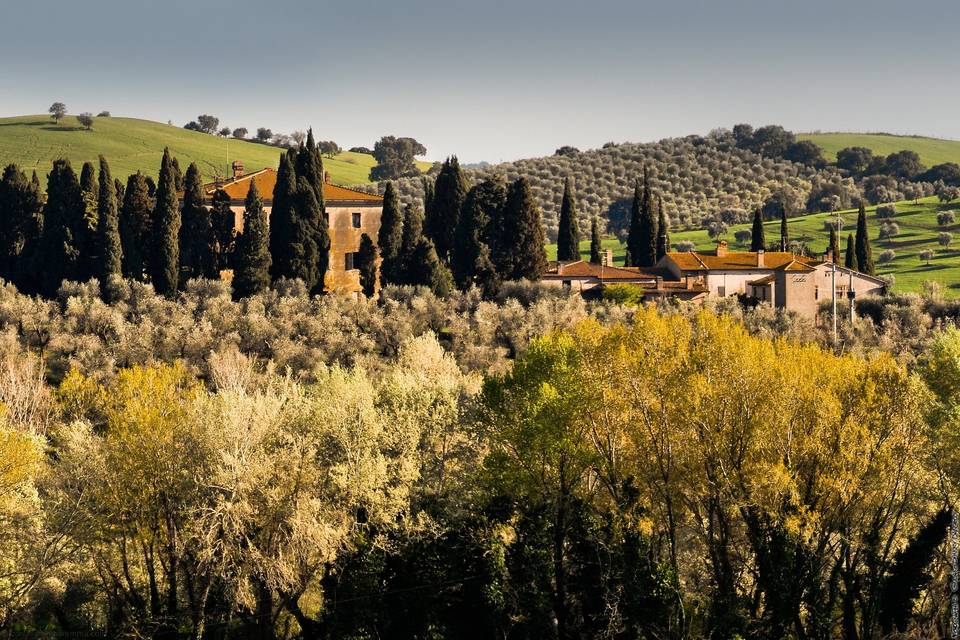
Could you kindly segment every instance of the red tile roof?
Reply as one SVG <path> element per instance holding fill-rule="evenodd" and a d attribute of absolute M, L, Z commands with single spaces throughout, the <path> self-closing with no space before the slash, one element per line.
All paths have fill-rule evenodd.
<path fill-rule="evenodd" d="M 812 259 L 796 255 L 790 252 L 763 252 L 763 266 L 758 266 L 758 252 L 729 252 L 721 256 L 695 252 L 690 252 L 668 252 L 667 256 L 683 271 L 734 270 L 807 270 L 813 270 Z"/>
<path fill-rule="evenodd" d="M 651 273 L 641 272 L 638 268 L 606 266 L 581 260 L 570 262 L 552 262 L 545 275 L 551 279 L 572 278 L 593 278 L 607 280 L 631 280 L 635 281 L 646 280 L 654 280 L 657 276 Z"/>

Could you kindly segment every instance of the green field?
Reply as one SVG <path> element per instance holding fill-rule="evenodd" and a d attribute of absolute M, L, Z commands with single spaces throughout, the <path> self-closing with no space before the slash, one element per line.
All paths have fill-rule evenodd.
<path fill-rule="evenodd" d="M 207 180 L 212 180 L 216 174 L 229 175 L 229 166 L 235 160 L 242 160 L 246 172 L 277 166 L 280 149 L 252 142 L 218 137 L 152 121 L 115 117 L 96 119 L 92 130 L 84 130 L 73 116 L 67 116 L 58 125 L 45 115 L 0 118 L 0 167 L 14 162 L 29 172 L 35 169 L 42 179 L 49 169 L 53 160 L 59 157 L 69 157 L 77 172 L 84 161 L 95 162 L 101 153 L 108 159 L 114 176 L 122 177 L 140 170 L 154 177 L 157 173 L 164 147 L 169 147 L 184 169 L 192 162 L 196 162 Z M 344 152 L 332 159 L 325 159 L 324 164 L 335 184 L 358 184 L 367 182 L 370 169 L 375 163 L 373 157 L 366 154 Z M 429 168 L 430 163 L 419 163 L 422 169 Z"/>
<path fill-rule="evenodd" d="M 922 162 L 928 167 L 938 164 L 949 162 L 960 163 L 960 141 L 922 137 L 900 136 L 879 134 L 833 133 L 804 133 L 796 135 L 799 140 L 811 140 L 824 150 L 824 156 L 831 162 L 836 161 L 836 153 L 843 148 L 858 146 L 871 149 L 875 155 L 884 155 L 903 150 L 914 150 L 920 157 Z"/>
<path fill-rule="evenodd" d="M 894 290 L 903 292 L 920 291 L 925 281 L 939 281 L 948 297 L 960 297 L 960 204 L 942 205 L 934 197 L 917 202 L 897 202 L 897 214 L 892 220 L 900 227 L 900 234 L 892 240 L 880 240 L 877 235 L 881 220 L 875 217 L 875 207 L 867 207 L 869 231 L 878 275 L 894 274 L 895 279 Z M 823 223 L 829 218 L 835 218 L 837 214 L 812 214 L 789 219 L 790 239 L 804 241 L 813 253 L 821 254 L 826 250 L 828 235 Z M 712 250 L 716 245 L 704 229 L 671 233 L 671 243 L 687 240 L 695 242 L 698 250 Z M 841 237 L 841 253 L 845 250 L 847 234 L 855 230 L 857 213 L 854 209 L 839 213 L 845 224 Z M 749 244 L 741 245 L 734 240 L 734 233 L 741 229 L 750 229 L 750 224 L 731 226 L 725 237 L 733 250 L 749 251 Z M 957 222 L 944 227 L 937 226 L 937 213 L 955 208 L 957 212 Z M 605 238 L 602 245 L 614 249 L 616 263 L 621 265 L 624 252 L 622 244 L 614 238 Z M 768 243 L 779 238 L 779 221 L 765 222 L 765 235 Z M 953 244 L 946 250 L 938 244 L 938 233 L 946 230 L 954 235 Z M 886 249 L 892 249 L 897 256 L 890 264 L 880 264 L 879 255 Z M 935 256 L 928 265 L 919 259 L 919 253 L 926 249 L 934 250 Z M 584 258 L 589 259 L 589 240 L 581 243 L 581 251 Z M 556 245 L 548 245 L 548 259 L 556 259 Z"/>

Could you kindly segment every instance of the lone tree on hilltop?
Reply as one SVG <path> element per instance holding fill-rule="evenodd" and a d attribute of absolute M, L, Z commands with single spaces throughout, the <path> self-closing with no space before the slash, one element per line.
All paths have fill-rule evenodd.
<path fill-rule="evenodd" d="M 249 131 L 244 127 L 239 127 L 232 130 L 232 136 L 237 139 L 245 139 Z"/>
<path fill-rule="evenodd" d="M 273 136 L 272 129 L 262 127 L 257 129 L 256 136 L 257 141 L 263 143 L 268 143 Z"/>
<path fill-rule="evenodd" d="M 94 122 L 94 117 L 90 112 L 85 112 L 80 114 L 77 118 L 78 122 L 88 131 L 92 129 Z"/>
<path fill-rule="evenodd" d="M 51 117 L 55 122 L 59 124 L 60 120 L 66 115 L 67 108 L 65 104 L 61 102 L 55 102 L 49 107 L 48 111 L 51 115 Z"/>
<path fill-rule="evenodd" d="M 567 177 L 564 184 L 564 189 L 559 216 L 559 225 L 557 257 L 558 261 L 566 261 L 579 260 L 579 233 L 576 202 L 571 179 Z"/>
<path fill-rule="evenodd" d="M 198 116 L 196 121 L 199 125 L 201 131 L 210 134 L 214 134 L 217 132 L 219 125 L 219 119 L 211 115 L 206 114 L 202 114 Z"/>
<path fill-rule="evenodd" d="M 419 172 L 415 162 L 416 156 L 423 156 L 426 152 L 426 148 L 414 138 L 406 137 L 384 136 L 374 146 L 373 155 L 377 162 L 370 172 L 370 179 L 374 181 L 391 180 L 407 177 L 416 176 Z"/>

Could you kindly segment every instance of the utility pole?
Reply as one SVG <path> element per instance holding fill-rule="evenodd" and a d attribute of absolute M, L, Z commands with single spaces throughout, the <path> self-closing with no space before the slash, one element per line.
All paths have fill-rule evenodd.
<path fill-rule="evenodd" d="M 951 562 L 950 583 L 950 638 L 953 640 L 958 640 L 958 632 L 960 632 L 960 602 L 958 602 L 958 571 L 958 535 L 960 535 L 960 523 L 958 523 L 958 515 L 956 509 L 951 509 L 951 515 L 950 538 L 950 558 Z"/>

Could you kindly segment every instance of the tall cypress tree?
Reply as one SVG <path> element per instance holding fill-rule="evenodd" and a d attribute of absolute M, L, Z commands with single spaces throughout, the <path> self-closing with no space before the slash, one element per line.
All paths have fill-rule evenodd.
<path fill-rule="evenodd" d="M 393 282 L 399 266 L 403 232 L 403 211 L 397 194 L 392 181 L 388 181 L 384 193 L 384 199 L 377 241 L 381 259 L 380 276 L 382 282 Z"/>
<path fill-rule="evenodd" d="M 151 231 L 151 221 L 154 204 L 149 194 L 149 187 L 145 177 L 139 172 L 129 176 L 125 190 L 119 220 L 119 229 L 122 251 L 122 272 L 124 277 L 143 281 L 148 268 Z"/>
<path fill-rule="evenodd" d="M 294 240 L 296 223 L 295 217 L 297 190 L 294 163 L 296 152 L 291 150 L 281 156 L 273 196 L 273 204 L 270 215 L 270 253 L 272 258 L 271 277 L 275 281 L 281 278 L 295 278 L 291 246 Z"/>
<path fill-rule="evenodd" d="M 80 254 L 77 277 L 83 281 L 100 276 L 99 270 L 100 260 L 97 254 L 99 247 L 97 227 L 99 212 L 98 208 L 99 188 L 95 166 L 90 162 L 85 162 L 82 166 L 80 177 L 80 184 L 81 192 L 84 203 L 84 214 L 83 223 L 77 230 L 77 244 Z"/>
<path fill-rule="evenodd" d="M 780 207 L 781 213 L 780 237 L 781 251 L 786 252 L 790 246 L 786 207 Z"/>
<path fill-rule="evenodd" d="M 591 223 L 590 262 L 596 264 L 602 263 L 602 242 L 598 217 L 593 216 Z"/>
<path fill-rule="evenodd" d="M 102 287 L 106 288 L 112 279 L 121 275 L 122 255 L 122 249 L 119 228 L 119 215 L 115 183 L 111 175 L 108 163 L 104 156 L 100 155 L 97 235 L 98 239 L 98 248 L 97 252 L 99 263 L 97 271 Z"/>
<path fill-rule="evenodd" d="M 855 242 L 853 234 L 849 234 L 848 233 L 844 266 L 849 269 L 857 271 L 859 270 L 855 246 Z"/>
<path fill-rule="evenodd" d="M 183 192 L 185 188 L 184 176 L 180 167 L 178 159 L 175 157 L 171 157 L 171 162 L 176 190 L 179 193 Z"/>
<path fill-rule="evenodd" d="M 325 209 L 324 196 L 323 192 L 324 174 L 322 155 L 317 145 L 311 127 L 308 131 L 306 142 L 297 151 L 295 167 L 297 178 L 304 178 L 314 191 L 314 195 L 321 212 Z"/>
<path fill-rule="evenodd" d="M 211 199 L 211 208 L 209 214 L 213 238 L 216 271 L 232 268 L 232 255 L 235 247 L 236 233 L 236 214 L 231 207 L 231 196 L 222 189 L 217 189 Z"/>
<path fill-rule="evenodd" d="M 558 261 L 580 260 L 579 241 L 579 233 L 576 204 L 570 177 L 566 177 L 559 216 L 559 223 L 557 257 Z"/>
<path fill-rule="evenodd" d="M 632 202 L 624 262 L 624 266 L 638 266 L 638 260 L 642 253 L 642 193 L 639 179 L 635 184 L 635 188 Z"/>
<path fill-rule="evenodd" d="M 424 233 L 433 240 L 436 252 L 441 261 L 448 262 L 453 248 L 460 213 L 469 188 L 469 183 L 455 156 L 451 156 L 444 163 L 437 177 L 431 204 L 424 226 Z"/>
<path fill-rule="evenodd" d="M 449 271 L 442 263 L 438 257 L 432 241 L 425 236 L 422 235 L 414 248 L 408 263 L 408 284 L 426 286 L 438 296 L 446 296 L 451 290 L 452 279 Z"/>
<path fill-rule="evenodd" d="M 318 294 L 323 292 L 329 252 L 329 236 L 327 235 L 322 212 L 316 199 L 314 187 L 304 178 L 300 177 L 297 181 L 294 233 L 292 241 L 289 247 L 292 271 L 292 277 L 301 279 L 312 294 Z"/>
<path fill-rule="evenodd" d="M 751 233 L 751 243 L 750 252 L 756 252 L 766 249 L 766 245 L 762 209 L 758 208 L 754 211 L 753 223 Z"/>
<path fill-rule="evenodd" d="M 829 234 L 829 243 L 828 248 L 831 254 L 831 259 L 834 264 L 839 264 L 840 258 L 841 256 L 839 246 L 838 234 L 836 228 L 831 228 Z"/>
<path fill-rule="evenodd" d="M 408 204 L 404 210 L 404 219 L 402 231 L 402 240 L 399 261 L 399 269 L 395 272 L 393 282 L 397 284 L 413 284 L 413 279 L 410 272 L 413 256 L 420 241 L 423 236 L 423 226 L 424 216 L 418 208 Z"/>
<path fill-rule="evenodd" d="M 359 278 L 361 287 L 364 295 L 369 298 L 373 297 L 376 291 L 377 275 L 377 249 L 369 235 L 365 233 L 362 234 L 357 257 L 357 262 L 356 267 L 359 271 Z"/>
<path fill-rule="evenodd" d="M 657 263 L 656 253 L 658 230 L 657 220 L 654 214 L 651 202 L 652 198 L 649 182 L 648 170 L 644 167 L 643 192 L 640 207 L 640 216 L 638 252 L 634 258 L 635 266 L 646 267 L 652 267 Z"/>
<path fill-rule="evenodd" d="M 63 280 L 77 280 L 79 275 L 80 255 L 80 241 L 85 223 L 85 204 L 77 176 L 67 159 L 59 159 L 54 161 L 47 183 L 47 199 L 43 212 L 43 229 L 35 256 L 34 269 L 39 276 L 41 292 L 52 298 Z"/>
<path fill-rule="evenodd" d="M 232 285 L 234 297 L 238 299 L 255 295 L 267 289 L 270 283 L 270 274 L 271 256 L 269 250 L 269 236 L 267 216 L 264 210 L 262 199 L 258 191 L 254 180 L 250 180 L 250 186 L 246 197 L 243 221 L 243 230 L 236 242 L 236 254 L 234 274 Z"/>
<path fill-rule="evenodd" d="M 174 172 L 169 151 L 165 147 L 157 185 L 156 200 L 152 222 L 152 240 L 150 268 L 151 280 L 157 293 L 163 295 L 172 295 L 178 288 L 180 212 Z"/>
<path fill-rule="evenodd" d="M 855 241 L 855 249 L 859 271 L 873 276 L 875 272 L 875 267 L 872 255 L 872 249 L 869 238 L 866 217 L 865 208 L 862 201 L 859 208 Z"/>
<path fill-rule="evenodd" d="M 188 167 L 184 180 L 183 202 L 181 217 L 180 250 L 180 282 L 182 287 L 189 279 L 204 277 L 213 278 L 217 276 L 217 261 L 213 251 L 211 218 L 203 202 L 202 179 L 196 163 L 191 163 Z"/>
<path fill-rule="evenodd" d="M 451 268 L 456 285 L 464 290 L 476 284 L 483 292 L 486 297 L 493 296 L 498 286 L 497 270 L 492 261 L 489 247 L 484 240 L 490 221 L 485 200 L 487 196 L 486 187 L 490 183 L 484 182 L 472 188 L 468 193 L 461 211 L 451 258 Z"/>
<path fill-rule="evenodd" d="M 20 277 L 31 273 L 30 265 L 24 264 L 28 245 L 36 242 L 41 226 L 41 212 L 42 198 L 38 187 L 17 165 L 11 164 L 6 167 L 0 180 L 0 278 L 12 281 L 22 290 L 32 288 Z"/>
<path fill-rule="evenodd" d="M 434 198 L 435 182 L 426 177 L 421 179 L 424 193 L 422 214 L 425 220 L 430 217 L 432 210 Z"/>
<path fill-rule="evenodd" d="M 666 255 L 669 250 L 670 243 L 669 230 L 669 225 L 663 204 L 662 197 L 658 196 L 658 221 L 657 226 L 658 230 L 657 239 L 656 258 L 657 262 Z"/>
<path fill-rule="evenodd" d="M 541 218 L 541 211 L 533 196 L 529 183 L 526 178 L 521 177 L 509 186 L 503 219 L 503 244 L 500 248 L 500 256 L 497 263 L 502 266 L 506 279 L 517 280 L 521 279 L 538 280 L 547 269 L 545 247 L 545 235 Z"/>

